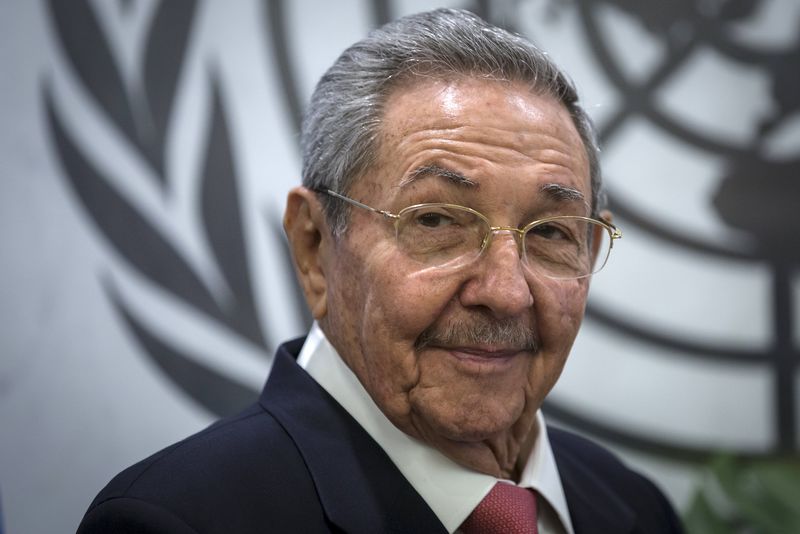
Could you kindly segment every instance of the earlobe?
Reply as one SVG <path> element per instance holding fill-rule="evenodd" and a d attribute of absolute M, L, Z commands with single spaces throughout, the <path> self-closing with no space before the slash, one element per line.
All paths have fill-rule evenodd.
<path fill-rule="evenodd" d="M 313 317 L 319 321 L 327 314 L 327 284 L 325 272 L 325 255 L 326 241 L 329 235 L 322 208 L 314 192 L 302 186 L 294 188 L 289 192 L 283 221 L 298 279 Z"/>

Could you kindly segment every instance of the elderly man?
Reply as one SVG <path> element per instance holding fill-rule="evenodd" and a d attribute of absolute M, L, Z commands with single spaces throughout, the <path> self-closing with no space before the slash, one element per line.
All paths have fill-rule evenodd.
<path fill-rule="evenodd" d="M 567 78 L 533 45 L 464 11 L 440 10 L 401 19 L 380 29 L 345 51 L 318 84 L 303 129 L 303 186 L 290 191 L 284 221 L 300 283 L 316 322 L 307 338 L 281 346 L 260 401 L 241 414 L 222 421 L 124 471 L 98 496 L 83 521 L 80 532 L 424 532 L 656 533 L 681 531 L 672 509 L 655 486 L 591 442 L 545 425 L 539 407 L 559 377 L 582 319 L 591 276 L 602 268 L 618 232 L 601 206 L 600 174 L 591 126 Z"/>

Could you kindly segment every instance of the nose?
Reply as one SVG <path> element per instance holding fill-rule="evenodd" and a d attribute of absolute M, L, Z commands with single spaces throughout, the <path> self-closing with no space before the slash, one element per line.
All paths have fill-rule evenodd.
<path fill-rule="evenodd" d="M 498 318 L 515 316 L 525 312 L 533 306 L 533 294 L 519 255 L 519 247 L 514 234 L 509 231 L 501 230 L 494 232 L 493 239 L 473 265 L 472 277 L 463 285 L 460 297 L 461 304 L 466 307 L 477 306 L 488 308 Z"/>

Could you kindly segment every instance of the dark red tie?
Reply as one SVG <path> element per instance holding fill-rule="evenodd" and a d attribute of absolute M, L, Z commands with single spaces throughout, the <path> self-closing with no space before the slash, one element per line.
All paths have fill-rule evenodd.
<path fill-rule="evenodd" d="M 493 488 L 474 510 L 459 529 L 465 534 L 538 534 L 536 493 L 532 490 L 501 482 L 496 484 Z"/>

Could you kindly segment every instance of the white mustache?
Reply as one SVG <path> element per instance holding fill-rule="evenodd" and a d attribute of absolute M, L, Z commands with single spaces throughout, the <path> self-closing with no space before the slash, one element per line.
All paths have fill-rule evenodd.
<path fill-rule="evenodd" d="M 466 320 L 449 321 L 444 327 L 436 324 L 430 326 L 419 335 L 415 343 L 415 349 L 420 350 L 431 346 L 446 347 L 496 346 L 506 349 L 512 349 L 537 353 L 539 345 L 533 330 L 528 324 L 518 318 L 512 318 L 500 320 L 485 316 L 473 316 Z"/>

